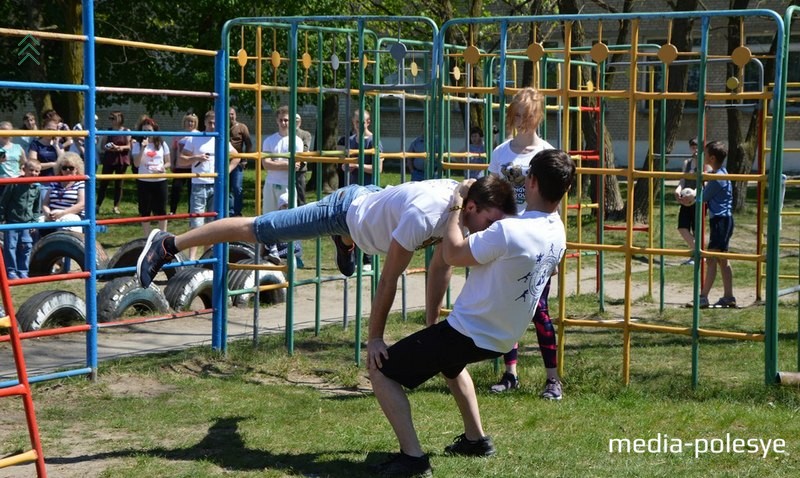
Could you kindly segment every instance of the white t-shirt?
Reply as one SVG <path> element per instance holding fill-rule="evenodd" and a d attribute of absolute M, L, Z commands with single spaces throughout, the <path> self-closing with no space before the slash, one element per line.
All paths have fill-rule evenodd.
<path fill-rule="evenodd" d="M 514 187 L 518 213 L 522 213 L 527 207 L 524 182 L 528 172 L 530 161 L 540 151 L 554 148 L 547 142 L 542 140 L 535 150 L 522 154 L 518 154 L 512 151 L 510 144 L 511 138 L 495 148 L 488 169 L 488 171 L 509 181 Z"/>
<path fill-rule="evenodd" d="M 184 150 L 194 155 L 203 154 L 207 153 L 210 156 L 205 160 L 195 160 L 192 166 L 192 173 L 198 174 L 215 173 L 215 137 L 203 136 L 189 136 L 185 138 Z M 215 177 L 196 177 L 192 179 L 192 184 L 214 184 Z M 233 147 L 229 142 L 229 153 L 236 153 Z"/>
<path fill-rule="evenodd" d="M 470 235 L 468 239 L 472 254 L 481 265 L 471 267 L 469 276 L 447 320 L 454 329 L 472 339 L 478 347 L 502 353 L 508 352 L 523 334 L 530 323 L 544 287 L 563 256 L 566 246 L 566 238 L 564 226 L 557 212 L 549 214 L 536 211 L 527 211 L 518 216 L 506 218 L 496 222 L 483 231 Z"/>
<path fill-rule="evenodd" d="M 447 219 L 451 213 L 449 209 L 454 189 L 460 184 L 454 180 L 442 179 L 405 183 L 398 186 L 386 188 L 378 193 L 365 194 L 357 198 L 348 210 L 346 220 L 353 240 L 366 254 L 386 254 L 393 238 L 407 251 L 414 251 L 439 242 L 443 235 Z"/>
<path fill-rule="evenodd" d="M 284 154 L 289 153 L 289 136 L 282 136 L 278 133 L 275 133 L 264 139 L 262 147 L 262 152 L 267 153 L 273 153 Z M 289 177 L 288 170 L 268 170 L 265 181 L 266 184 L 275 184 L 287 186 Z M 296 145 L 296 152 L 303 152 L 303 140 L 295 135 Z M 277 161 L 288 162 L 287 158 L 273 158 Z"/>
<path fill-rule="evenodd" d="M 140 162 L 138 169 L 138 174 L 150 174 L 165 173 L 166 169 L 166 165 L 169 165 L 169 150 L 163 140 L 160 147 L 156 148 L 152 142 L 148 141 L 145 153 Z M 133 143 L 131 150 L 132 158 L 138 158 L 141 151 L 141 142 L 137 141 Z M 137 178 L 138 180 L 146 182 L 153 182 L 166 181 L 166 178 Z"/>

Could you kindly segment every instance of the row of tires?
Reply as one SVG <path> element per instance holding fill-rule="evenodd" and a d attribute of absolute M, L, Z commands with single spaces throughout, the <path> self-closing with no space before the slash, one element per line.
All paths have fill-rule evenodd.
<path fill-rule="evenodd" d="M 97 297 L 97 319 L 99 323 L 111 322 L 134 316 L 149 316 L 170 313 L 211 308 L 213 272 L 209 267 L 166 268 L 168 280 L 163 292 L 155 283 L 146 289 L 141 288 L 132 273 L 102 274 L 99 278 L 109 280 L 100 290 Z M 28 331 L 86 323 L 86 304 L 80 297 L 70 291 L 60 290 L 49 290 L 33 295 L 18 308 L 16 315 L 21 330 Z M 84 265 L 85 248 L 82 234 L 60 231 L 44 238 L 36 246 L 39 256 L 36 273 L 32 254 L 30 276 L 52 274 L 53 267 L 65 258 L 69 258 L 79 265 Z M 137 239 L 121 247 L 110 261 L 97 243 L 97 269 L 110 269 L 134 267 L 144 245 L 146 239 Z M 256 284 L 256 270 L 229 270 L 227 287 L 231 290 L 252 289 Z M 229 261 L 253 265 L 255 253 L 253 246 L 245 243 L 231 243 L 229 249 Z M 286 288 L 280 288 L 259 292 L 259 303 L 266 305 L 281 303 L 286 301 Z M 260 271 L 259 276 L 259 286 L 285 283 L 285 276 L 280 271 Z M 254 294 L 244 294 L 231 297 L 227 304 L 247 308 L 252 302 Z M 210 249 L 202 258 L 211 257 Z M 186 260 L 179 256 L 176 261 Z"/>

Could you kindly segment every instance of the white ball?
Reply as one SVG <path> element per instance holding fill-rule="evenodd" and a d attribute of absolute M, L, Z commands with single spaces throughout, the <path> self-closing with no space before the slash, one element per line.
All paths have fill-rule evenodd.
<path fill-rule="evenodd" d="M 696 190 L 691 188 L 683 188 L 680 193 L 681 199 L 682 204 L 689 206 L 695 203 L 696 199 Z"/>

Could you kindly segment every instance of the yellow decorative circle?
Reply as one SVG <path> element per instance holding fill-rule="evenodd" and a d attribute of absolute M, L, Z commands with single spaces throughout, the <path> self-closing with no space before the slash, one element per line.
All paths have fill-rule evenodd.
<path fill-rule="evenodd" d="M 480 59 L 480 52 L 478 48 L 474 45 L 469 45 L 465 50 L 463 54 L 465 60 L 468 64 L 473 65 L 477 64 Z"/>
<path fill-rule="evenodd" d="M 752 58 L 752 54 L 749 48 L 745 46 L 739 46 L 732 52 L 731 57 L 734 64 L 741 68 L 745 66 Z"/>
<path fill-rule="evenodd" d="M 601 42 L 598 42 L 592 46 L 590 53 L 591 58 L 597 63 L 602 63 L 608 58 L 609 54 L 609 49 L 607 45 Z"/>
<path fill-rule="evenodd" d="M 312 66 L 312 59 L 311 55 L 307 52 L 305 52 L 302 56 L 302 63 L 303 67 L 307 70 Z"/>
<path fill-rule="evenodd" d="M 365 54 L 364 54 L 362 62 L 362 68 L 366 68 L 368 65 L 368 56 Z"/>
<path fill-rule="evenodd" d="M 542 58 L 544 54 L 544 46 L 540 43 L 533 43 L 528 46 L 526 50 L 526 54 L 530 61 L 534 62 L 538 62 Z"/>
<path fill-rule="evenodd" d="M 453 69 L 452 73 L 454 78 L 456 81 L 460 80 L 461 75 L 461 71 L 458 66 L 455 66 Z"/>
<path fill-rule="evenodd" d="M 414 61 L 412 61 L 410 66 L 410 70 L 412 77 L 416 77 L 419 73 L 419 68 L 416 62 Z"/>
<path fill-rule="evenodd" d="M 237 62 L 240 67 L 244 67 L 248 61 L 247 54 L 246 50 L 242 49 L 239 49 L 236 56 L 237 58 Z"/>
<path fill-rule="evenodd" d="M 732 91 L 738 89 L 738 88 L 740 84 L 739 79 L 735 77 L 729 77 L 726 81 L 726 87 L 730 90 Z"/>
<path fill-rule="evenodd" d="M 676 47 L 672 44 L 664 44 L 659 50 L 657 55 L 660 61 L 667 65 L 671 64 L 671 63 L 677 59 L 678 55 L 678 51 Z"/>
<path fill-rule="evenodd" d="M 281 60 L 281 56 L 277 51 L 273 51 L 272 55 L 271 56 L 271 62 L 272 66 L 276 69 L 280 66 Z"/>

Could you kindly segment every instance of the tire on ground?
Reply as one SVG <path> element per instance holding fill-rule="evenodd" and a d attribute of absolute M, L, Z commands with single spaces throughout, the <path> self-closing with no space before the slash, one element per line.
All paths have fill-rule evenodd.
<path fill-rule="evenodd" d="M 141 288 L 138 281 L 132 277 L 119 277 L 108 282 L 100 291 L 97 298 L 97 320 L 101 323 L 115 321 L 128 316 L 147 316 L 157 314 L 166 314 L 170 308 L 166 299 L 158 287 L 153 283 L 146 289 Z"/>
<path fill-rule="evenodd" d="M 41 239 L 35 244 L 31 253 L 29 272 L 29 276 L 43 276 L 50 275 L 57 262 L 63 258 L 69 258 L 83 270 L 85 259 L 85 238 L 83 234 L 69 231 L 56 231 Z M 100 243 L 95 241 L 96 261 L 96 269 L 105 269 L 108 262 L 108 256 Z"/>
<path fill-rule="evenodd" d="M 229 281 L 229 289 L 234 290 L 249 289 L 255 286 L 255 270 L 237 270 L 232 272 Z M 286 288 L 280 288 L 260 292 L 259 297 L 261 305 L 270 305 L 286 302 Z M 267 285 L 278 284 L 286 282 L 284 274 L 280 271 L 259 271 L 260 274 L 259 279 L 260 285 Z M 234 306 L 241 307 L 247 307 L 250 302 L 253 298 L 253 294 L 247 293 L 231 297 Z M 251 259 L 246 259 L 238 262 L 241 264 L 252 264 L 255 262 Z"/>
<path fill-rule="evenodd" d="M 253 244 L 242 242 L 230 242 L 228 245 L 228 263 L 236 263 L 248 259 L 252 261 L 255 257 L 255 248 Z M 208 259 L 213 258 L 213 249 L 209 248 L 203 254 L 200 259 Z M 213 264 L 203 264 L 202 267 L 209 269 L 213 268 Z"/>
<path fill-rule="evenodd" d="M 72 292 L 61 290 L 48 290 L 37 293 L 26 300 L 19 308 L 16 313 L 16 318 L 20 328 L 24 332 L 34 331 L 46 328 L 53 328 L 86 323 L 86 305 L 84 301 Z"/>
<path fill-rule="evenodd" d="M 135 267 L 146 242 L 147 238 L 138 238 L 121 246 L 108 261 L 107 269 L 111 269 L 127 267 Z M 99 279 L 105 281 L 120 277 L 133 276 L 135 272 L 121 273 L 106 274 L 99 276 Z M 182 262 L 188 260 L 185 255 L 179 252 L 175 257 L 172 262 Z M 164 269 L 164 273 L 170 278 L 176 274 L 177 269 L 173 268 Z"/>
<path fill-rule="evenodd" d="M 213 271 L 207 269 L 196 267 L 183 268 L 170 278 L 165 289 L 164 294 L 167 300 L 174 311 L 178 312 L 190 310 L 192 304 L 196 299 L 200 299 L 203 304 L 203 308 L 207 309 L 212 307 L 212 293 Z"/>

